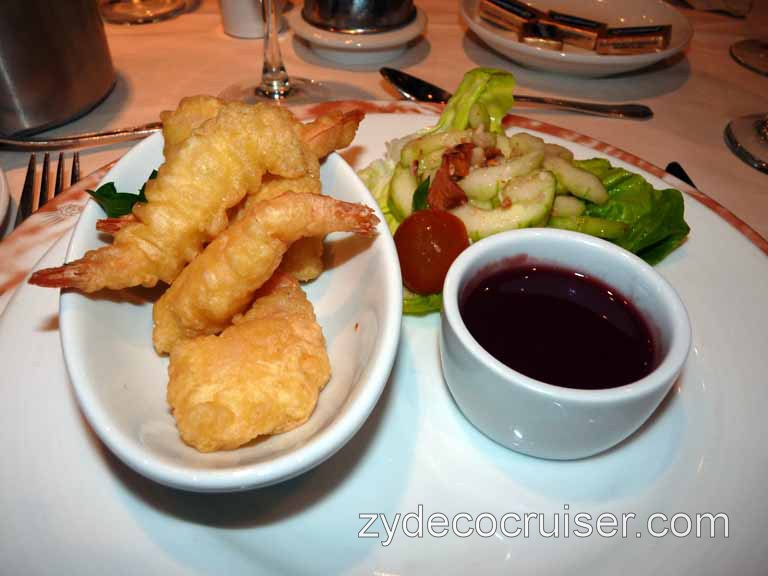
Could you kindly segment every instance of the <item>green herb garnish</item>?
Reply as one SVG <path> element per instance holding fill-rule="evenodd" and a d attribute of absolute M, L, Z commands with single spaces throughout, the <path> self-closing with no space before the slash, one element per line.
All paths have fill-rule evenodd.
<path fill-rule="evenodd" d="M 110 219 L 126 215 L 131 213 L 133 205 L 138 202 L 147 203 L 145 193 L 146 181 L 137 194 L 132 193 L 118 192 L 114 183 L 110 182 L 101 186 L 95 190 L 86 190 L 102 208 Z M 157 172 L 154 169 L 149 177 L 150 180 L 156 178 Z"/>

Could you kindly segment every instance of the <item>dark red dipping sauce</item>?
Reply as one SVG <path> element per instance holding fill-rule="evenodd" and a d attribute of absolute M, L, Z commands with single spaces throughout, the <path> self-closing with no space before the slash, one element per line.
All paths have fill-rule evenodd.
<path fill-rule="evenodd" d="M 460 298 L 460 310 L 462 318 L 469 331 L 481 346 L 497 359 L 511 368 L 539 381 L 562 387 L 584 389 L 605 389 L 632 383 L 649 374 L 655 367 L 655 346 L 648 324 L 632 304 L 615 290 L 595 279 L 570 270 L 534 263 L 527 259 L 523 264 L 519 261 L 495 266 L 480 274 L 468 284 Z"/>

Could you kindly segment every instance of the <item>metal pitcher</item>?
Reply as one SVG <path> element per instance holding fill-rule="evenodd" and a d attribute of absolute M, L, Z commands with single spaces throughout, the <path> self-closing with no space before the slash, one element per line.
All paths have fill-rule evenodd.
<path fill-rule="evenodd" d="M 0 10 L 0 134 L 7 136 L 31 134 L 69 121 L 89 111 L 106 97 L 115 84 L 115 74 L 96 0 L 3 0 Z"/>
<path fill-rule="evenodd" d="M 374 33 L 385 31 L 400 27 L 412 21 L 417 14 L 412 0 L 305 0 L 302 15 L 306 21 L 313 25 L 339 33 L 353 34 Z"/>

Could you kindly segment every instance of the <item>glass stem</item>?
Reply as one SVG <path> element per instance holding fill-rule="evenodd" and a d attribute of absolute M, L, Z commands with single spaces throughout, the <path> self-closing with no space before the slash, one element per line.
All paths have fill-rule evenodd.
<path fill-rule="evenodd" d="M 268 97 L 278 100 L 286 96 L 291 90 L 290 80 L 283 63 L 278 37 L 279 27 L 279 12 L 276 6 L 277 0 L 261 0 L 263 4 L 265 31 L 262 76 L 259 90 Z"/>

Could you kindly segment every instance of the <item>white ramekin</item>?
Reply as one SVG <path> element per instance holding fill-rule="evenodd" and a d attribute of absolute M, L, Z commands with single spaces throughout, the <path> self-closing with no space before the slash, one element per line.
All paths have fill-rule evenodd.
<path fill-rule="evenodd" d="M 675 290 L 652 267 L 636 256 L 606 241 L 575 232 L 543 228 L 512 231 L 495 235 L 474 244 L 460 255 L 450 268 L 444 284 L 440 342 L 441 361 L 444 377 L 458 406 L 471 423 L 490 438 L 511 449 L 534 456 L 555 459 L 576 459 L 599 453 L 619 443 L 639 428 L 658 406 L 675 382 L 687 358 L 691 340 L 690 324 L 686 310 Z M 467 283 L 490 265 L 522 254 L 539 263 L 548 263 L 584 273 L 613 287 L 632 302 L 649 323 L 657 348 L 658 365 L 649 375 L 634 383 L 608 389 L 588 390 L 559 387 L 535 380 L 509 368 L 483 349 L 468 331 L 460 315 L 459 302 Z M 510 339 L 522 327 L 509 326 Z"/>

